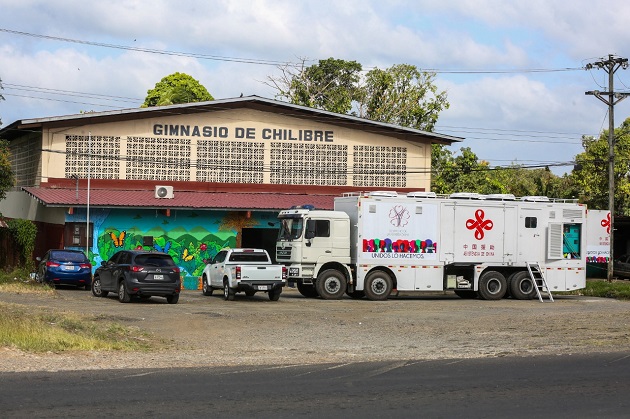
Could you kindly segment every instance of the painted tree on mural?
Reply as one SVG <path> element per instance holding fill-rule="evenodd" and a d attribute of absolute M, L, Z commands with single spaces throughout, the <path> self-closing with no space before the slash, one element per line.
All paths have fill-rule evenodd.
<path fill-rule="evenodd" d="M 177 72 L 163 78 L 160 82 L 156 83 L 155 87 L 148 91 L 144 102 L 140 107 L 148 107 L 197 102 L 208 101 L 214 100 L 213 96 L 208 92 L 206 88 L 190 75 Z"/>
<path fill-rule="evenodd" d="M 231 211 L 223 218 L 219 227 L 219 231 L 232 231 L 236 232 L 236 247 L 241 247 L 242 243 L 242 228 L 248 228 L 253 227 L 259 224 L 254 218 L 248 217 L 248 212 L 241 212 Z"/>

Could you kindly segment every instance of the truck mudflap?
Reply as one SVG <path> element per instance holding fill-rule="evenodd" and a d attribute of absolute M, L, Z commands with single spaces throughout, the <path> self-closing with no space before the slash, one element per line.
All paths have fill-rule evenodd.
<path fill-rule="evenodd" d="M 279 289 L 283 288 L 285 285 L 285 281 L 274 281 L 272 282 L 268 281 L 260 282 L 239 282 L 234 290 L 239 291 L 267 291 Z"/>

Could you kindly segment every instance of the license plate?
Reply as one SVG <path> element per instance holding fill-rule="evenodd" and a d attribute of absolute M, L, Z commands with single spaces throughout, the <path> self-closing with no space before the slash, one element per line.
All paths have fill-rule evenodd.
<path fill-rule="evenodd" d="M 75 270 L 75 266 L 70 266 L 72 265 L 68 266 L 64 265 L 63 267 L 62 265 L 62 270 L 65 271 L 73 271 Z"/>
<path fill-rule="evenodd" d="M 156 280 L 162 280 L 164 279 L 164 275 L 160 274 L 154 274 L 153 279 Z"/>
<path fill-rule="evenodd" d="M 258 286 L 258 290 L 267 290 L 268 288 L 268 286 L 266 285 L 258 285 L 257 288 Z"/>

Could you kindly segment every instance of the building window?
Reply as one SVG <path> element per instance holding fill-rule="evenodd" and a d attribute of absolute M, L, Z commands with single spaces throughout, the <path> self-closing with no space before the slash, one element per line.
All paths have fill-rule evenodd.
<path fill-rule="evenodd" d="M 197 171 L 196 180 L 202 182 L 245 183 L 263 183 L 264 161 L 264 143 L 240 141 L 230 141 L 198 140 L 197 151 Z"/>
<path fill-rule="evenodd" d="M 83 248 L 87 247 L 88 243 L 86 235 L 86 223 L 66 223 L 64 231 L 64 247 L 66 248 L 79 247 Z M 89 244 L 92 245 L 93 225 L 94 224 L 90 223 L 90 237 Z"/>
<path fill-rule="evenodd" d="M 141 180 L 190 181 L 191 155 L 191 139 L 166 138 L 127 137 L 126 179 Z"/>
<path fill-rule="evenodd" d="M 120 137 L 106 136 L 89 136 L 66 135 L 66 154 L 65 177 L 69 178 L 75 175 L 81 178 L 87 178 L 89 173 L 89 177 L 95 179 L 118 179 L 120 166 Z"/>
<path fill-rule="evenodd" d="M 347 145 L 299 143 L 289 143 L 271 142 L 270 184 L 279 184 L 319 185 L 332 186 L 343 186 L 348 185 L 348 154 Z"/>
<path fill-rule="evenodd" d="M 378 146 L 357 145 L 353 147 L 353 186 L 380 187 L 407 187 L 407 149 L 402 147 Z"/>

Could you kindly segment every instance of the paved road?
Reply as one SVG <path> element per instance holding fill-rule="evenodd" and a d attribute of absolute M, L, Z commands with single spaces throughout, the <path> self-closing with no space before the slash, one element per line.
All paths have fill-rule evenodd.
<path fill-rule="evenodd" d="M 168 369 L 75 371 L 51 373 L 0 373 L 0 412 L 4 418 L 106 417 L 260 417 L 271 418 L 310 417 L 344 418 L 355 417 L 428 418 L 539 417 L 562 418 L 630 417 L 630 351 L 618 353 L 532 357 L 512 357 L 456 360 L 331 364 L 300 366 L 274 366 Z"/>

